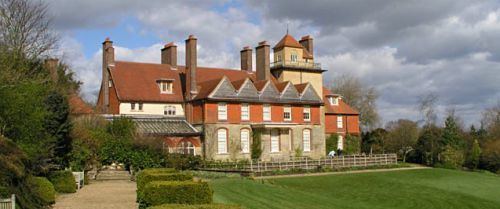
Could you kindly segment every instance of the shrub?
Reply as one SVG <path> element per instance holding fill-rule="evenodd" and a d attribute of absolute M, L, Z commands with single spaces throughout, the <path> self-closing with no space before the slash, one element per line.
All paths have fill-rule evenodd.
<path fill-rule="evenodd" d="M 338 140 L 338 135 L 336 134 L 332 134 L 327 138 L 326 139 L 325 143 L 326 151 L 326 155 L 328 155 L 330 151 L 334 151 L 337 152 Z"/>
<path fill-rule="evenodd" d="M 50 205 L 54 203 L 55 203 L 55 198 L 56 192 L 53 185 L 52 184 L 47 178 L 43 177 L 31 177 L 27 179 L 31 187 L 33 194 L 37 196 L 41 199 L 43 203 L 41 204 L 46 205 Z"/>
<path fill-rule="evenodd" d="M 156 172 L 158 173 L 152 172 L 141 172 L 138 174 L 137 181 L 137 191 L 141 191 L 147 183 L 154 181 L 186 181 L 193 180 L 193 175 L 190 173 L 166 173 Z"/>
<path fill-rule="evenodd" d="M 196 156 L 185 154 L 174 153 L 170 153 L 166 155 L 165 159 L 165 163 L 167 167 L 169 167 L 174 168 L 178 170 L 192 170 L 198 167 L 202 164 L 202 160 L 200 156 Z"/>
<path fill-rule="evenodd" d="M 261 131 L 257 130 L 254 130 L 252 133 L 252 138 L 253 140 L 251 144 L 251 159 L 256 160 L 260 159 L 262 152 L 263 152 L 261 142 L 262 144 L 261 135 L 262 135 Z"/>
<path fill-rule="evenodd" d="M 361 140 L 359 136 L 346 135 L 345 142 L 345 146 L 344 153 L 349 155 L 350 154 L 359 154 L 361 149 Z"/>
<path fill-rule="evenodd" d="M 151 206 L 165 204 L 208 204 L 212 203 L 212 198 L 213 192 L 209 186 L 207 182 L 179 181 L 155 181 L 147 184 L 144 188 L 144 197 L 141 203 L 147 206 Z"/>
<path fill-rule="evenodd" d="M 49 175 L 49 179 L 52 183 L 53 184 L 56 191 L 60 193 L 72 193 L 76 192 L 76 186 L 75 179 L 73 175 L 70 171 L 55 171 Z"/>
<path fill-rule="evenodd" d="M 448 145 L 444 148 L 446 149 L 441 153 L 442 157 L 441 159 L 442 163 L 442 166 L 446 168 L 450 168 L 454 169 L 459 168 L 463 165 L 464 161 L 464 155 L 462 151 L 453 147 L 454 146 Z"/>
<path fill-rule="evenodd" d="M 172 204 L 163 204 L 165 205 L 154 206 L 147 209 L 240 209 L 243 207 L 236 205 L 216 204 L 212 204 L 192 205 Z"/>

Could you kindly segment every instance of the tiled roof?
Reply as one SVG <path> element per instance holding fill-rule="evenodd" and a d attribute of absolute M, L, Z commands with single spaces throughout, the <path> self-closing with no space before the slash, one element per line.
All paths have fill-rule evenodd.
<path fill-rule="evenodd" d="M 283 92 L 289 83 L 289 81 L 284 81 L 286 82 L 276 83 L 275 85 L 277 89 L 280 93 Z"/>
<path fill-rule="evenodd" d="M 138 119 L 133 119 L 136 125 L 137 131 L 142 134 L 156 135 L 171 136 L 180 136 L 195 135 L 199 135 L 200 132 L 190 125 L 186 120 L 182 119 L 155 118 L 140 118 Z"/>
<path fill-rule="evenodd" d="M 309 83 L 305 83 L 301 84 L 296 84 L 294 85 L 298 92 L 302 94 L 304 90 L 307 86 Z"/>
<path fill-rule="evenodd" d="M 288 34 L 287 34 L 272 48 L 275 50 L 279 50 L 283 48 L 284 47 L 288 47 L 303 48 L 303 46 L 292 36 Z"/>
<path fill-rule="evenodd" d="M 331 95 L 332 94 L 330 90 L 329 89 L 324 87 L 323 90 L 323 97 L 325 108 L 325 114 L 342 114 L 359 115 L 359 112 L 345 103 L 342 99 L 339 100 L 339 104 L 337 105 L 331 105 L 328 100 L 327 97 L 327 95 Z"/>
<path fill-rule="evenodd" d="M 74 115 L 89 114 L 93 113 L 93 111 L 92 107 L 85 102 L 81 97 L 76 94 L 71 94 L 69 97 L 69 101 L 68 101 L 70 109 L 70 113 Z"/>

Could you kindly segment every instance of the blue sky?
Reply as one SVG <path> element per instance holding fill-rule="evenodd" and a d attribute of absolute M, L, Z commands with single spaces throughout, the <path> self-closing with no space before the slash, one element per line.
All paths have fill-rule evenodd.
<path fill-rule="evenodd" d="M 61 39 L 59 54 L 64 61 L 71 65 L 80 80 L 84 82 L 81 93 L 88 101 L 94 101 L 99 88 L 101 59 L 101 43 L 108 36 L 114 41 L 117 59 L 146 62 L 159 62 L 161 46 L 172 40 L 179 45 L 179 63 L 183 62 L 183 41 L 190 34 L 197 35 L 199 42 L 199 64 L 206 66 L 239 68 L 239 50 L 244 46 L 256 46 L 259 41 L 266 40 L 274 44 L 284 35 L 288 23 L 291 35 L 299 38 L 304 35 L 314 36 L 315 58 L 328 71 L 323 75 L 327 84 L 332 85 L 331 81 L 344 74 L 349 74 L 360 78 L 365 86 L 374 88 L 381 94 L 376 104 L 384 122 L 402 117 L 417 120 L 423 116 L 416 109 L 417 98 L 429 93 L 434 93 L 440 97 L 438 108 L 441 116 L 447 109 L 454 108 L 466 125 L 479 122 L 482 110 L 500 102 L 500 23 L 500 2 L 492 0 L 441 0 L 403 1 L 393 0 L 371 1 L 352 0 L 312 1 L 285 0 L 265 1 L 226 0 L 214 1 L 163 1 L 107 0 L 103 1 L 93 0 L 82 1 L 46 0 L 54 20 L 54 26 Z"/>

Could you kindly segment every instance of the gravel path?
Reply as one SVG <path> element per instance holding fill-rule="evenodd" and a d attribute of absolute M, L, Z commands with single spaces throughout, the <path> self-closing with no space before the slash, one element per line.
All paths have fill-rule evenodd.
<path fill-rule="evenodd" d="M 136 186 L 135 182 L 120 180 L 112 180 L 110 181 L 95 181 L 84 187 L 76 193 L 72 194 L 64 194 L 57 197 L 54 209 L 137 209 L 136 198 Z"/>

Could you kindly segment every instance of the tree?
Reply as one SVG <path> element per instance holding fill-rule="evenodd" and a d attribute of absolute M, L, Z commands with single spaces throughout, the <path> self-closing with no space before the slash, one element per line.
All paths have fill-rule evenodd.
<path fill-rule="evenodd" d="M 3 28 L 0 32 L 0 46 L 12 52 L 17 56 L 26 57 L 30 59 L 39 57 L 55 47 L 57 39 L 57 36 L 50 29 L 51 21 L 48 15 L 47 5 L 40 1 L 18 0 L 0 0 L 0 28 Z"/>
<path fill-rule="evenodd" d="M 424 127 L 431 127 L 436 124 L 437 118 L 436 109 L 435 111 L 436 107 L 438 100 L 438 99 L 437 95 L 433 93 L 429 93 L 420 97 L 417 110 L 418 109 L 422 114 L 423 112 L 424 119 L 423 119 L 426 126 Z"/>
<path fill-rule="evenodd" d="M 435 164 L 439 161 L 439 155 L 442 150 L 442 144 L 441 135 L 442 130 L 438 127 L 433 125 L 427 125 L 422 128 L 422 132 L 419 137 L 417 141 L 417 147 L 416 151 L 417 155 L 417 162 L 424 164 L 433 166 Z"/>
<path fill-rule="evenodd" d="M 259 130 L 256 129 L 252 131 L 252 135 L 251 154 L 251 159 L 256 160 L 260 159 L 262 152 L 262 145 L 261 138 L 262 132 Z"/>
<path fill-rule="evenodd" d="M 479 161 L 481 154 L 481 149 L 477 140 L 474 140 L 474 144 L 473 142 L 471 153 L 469 158 L 469 162 L 471 166 L 472 169 L 476 169 L 478 167 Z"/>
<path fill-rule="evenodd" d="M 419 134 L 417 123 L 409 120 L 401 119 L 397 121 L 392 121 L 388 123 L 386 129 L 388 133 L 386 145 L 388 151 L 395 152 L 399 153 L 405 163 L 408 155 L 411 152 L 415 149 Z"/>
<path fill-rule="evenodd" d="M 45 127 L 48 133 L 53 137 L 54 141 L 54 157 L 53 162 L 60 168 L 64 168 L 68 166 L 70 159 L 69 154 L 71 151 L 71 139 L 69 136 L 71 126 L 70 122 L 68 118 L 69 114 L 69 106 L 68 102 L 64 96 L 57 92 L 54 91 L 49 94 L 45 100 L 46 108 L 48 113 L 45 119 Z"/>
<path fill-rule="evenodd" d="M 373 154 L 371 153 L 385 153 L 385 143 L 388 133 L 385 129 L 381 128 L 376 129 L 369 132 L 366 132 L 362 134 L 362 152 Z"/>
<path fill-rule="evenodd" d="M 345 74 L 340 76 L 333 80 L 333 84 L 330 88 L 332 92 L 342 95 L 344 101 L 350 106 L 354 108 L 359 111 L 360 115 L 360 121 L 361 125 L 364 130 L 370 130 L 374 128 L 378 125 L 380 118 L 377 111 L 376 104 L 376 100 L 378 99 L 378 95 L 377 91 L 373 88 L 369 88 L 364 86 L 358 78 L 347 74 Z"/>
<path fill-rule="evenodd" d="M 464 143 L 463 137 L 461 135 L 461 130 L 458 126 L 456 116 L 455 118 L 454 113 L 450 113 L 448 117 L 446 118 L 445 122 L 445 126 L 443 132 L 443 137 L 442 135 L 444 146 L 448 145 L 452 146 L 457 149 L 461 149 Z"/>

